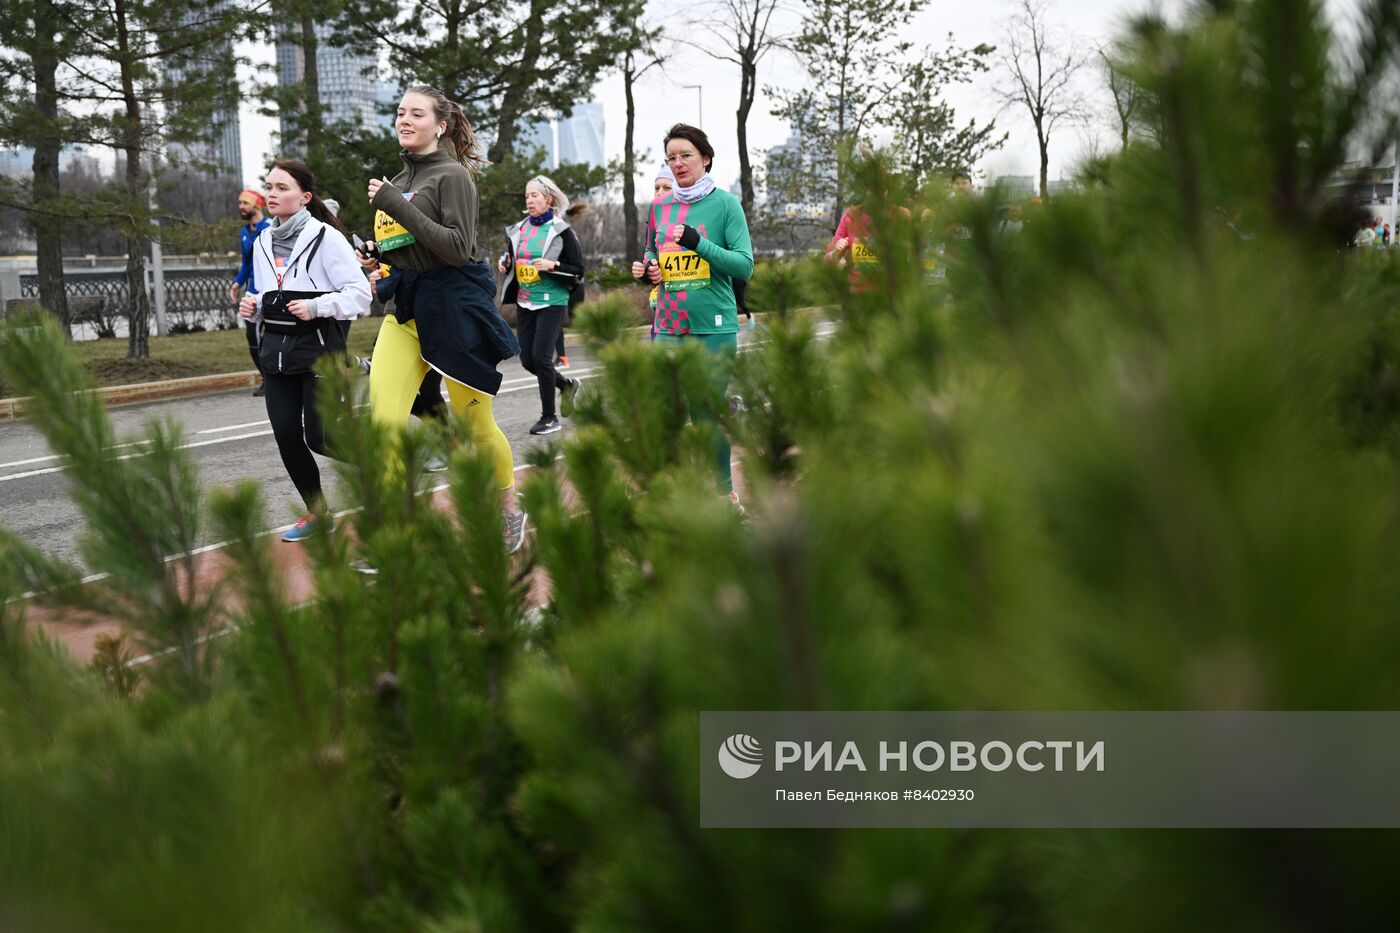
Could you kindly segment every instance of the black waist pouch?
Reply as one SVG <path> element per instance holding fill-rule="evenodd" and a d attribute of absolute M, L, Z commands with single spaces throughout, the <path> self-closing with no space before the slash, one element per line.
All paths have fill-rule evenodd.
<path fill-rule="evenodd" d="M 287 308 L 289 303 L 296 300 L 308 300 L 320 297 L 325 292 L 287 291 L 279 289 L 264 294 L 262 302 L 263 321 L 269 333 L 305 333 L 318 329 L 320 319 L 314 317 L 308 321 L 304 321 L 294 316 Z"/>

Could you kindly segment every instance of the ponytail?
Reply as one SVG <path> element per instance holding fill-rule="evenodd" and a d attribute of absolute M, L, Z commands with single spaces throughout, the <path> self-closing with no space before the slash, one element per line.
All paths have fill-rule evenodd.
<path fill-rule="evenodd" d="M 349 239 L 350 233 L 339 220 L 337 215 L 329 209 L 323 200 L 313 192 L 307 208 L 312 217 L 333 228 Z"/>
<path fill-rule="evenodd" d="M 484 149 L 459 104 L 448 99 L 442 91 L 428 85 L 414 85 L 406 88 L 405 93 L 416 93 L 433 100 L 435 118 L 447 125 L 439 144 L 445 145 L 455 158 L 475 177 L 480 177 L 482 170 L 489 164 Z"/>

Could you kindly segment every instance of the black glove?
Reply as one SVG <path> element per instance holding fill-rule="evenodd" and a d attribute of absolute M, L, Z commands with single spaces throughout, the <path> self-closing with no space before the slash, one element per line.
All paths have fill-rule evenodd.
<path fill-rule="evenodd" d="M 688 225 L 683 225 L 682 232 L 678 242 L 683 248 L 693 251 L 697 250 L 701 237 L 696 227 Z"/>

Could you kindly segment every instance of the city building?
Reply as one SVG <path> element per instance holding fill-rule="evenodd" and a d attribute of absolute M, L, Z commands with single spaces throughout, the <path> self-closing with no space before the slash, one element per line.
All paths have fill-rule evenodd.
<path fill-rule="evenodd" d="M 382 126 L 380 104 L 381 91 L 377 77 L 377 61 L 375 55 L 347 47 L 337 47 L 330 41 L 337 34 L 333 24 L 321 23 L 315 27 L 318 41 L 316 57 L 320 102 L 324 108 L 323 125 L 347 124 L 355 129 L 374 130 Z M 299 42 L 300 26 L 284 24 L 279 27 L 276 51 L 279 85 L 284 88 L 300 84 L 304 76 L 305 57 Z M 286 140 L 296 136 L 292 121 L 281 118 L 280 131 Z"/>
<path fill-rule="evenodd" d="M 103 161 L 87 149 L 67 148 L 59 152 L 59 172 L 79 171 L 89 175 L 100 177 L 111 174 L 104 166 Z M 30 178 L 32 173 L 34 149 L 26 147 L 0 149 L 0 177 L 18 181 Z M 106 164 L 110 169 L 110 161 Z"/>
<path fill-rule="evenodd" d="M 567 118 L 557 121 L 558 163 L 582 164 L 601 166 L 605 164 L 604 151 L 604 136 L 605 126 L 603 106 L 599 101 L 589 101 L 575 106 L 571 115 Z"/>
<path fill-rule="evenodd" d="M 1327 182 L 1328 193 L 1334 197 L 1344 198 L 1357 204 L 1374 207 L 1390 204 L 1395 168 L 1395 164 L 1374 166 L 1361 162 L 1347 162 Z"/>
<path fill-rule="evenodd" d="M 553 170 L 562 164 L 582 164 L 601 166 L 605 164 L 604 147 L 605 122 L 602 103 L 590 101 L 576 105 L 571 116 L 566 118 L 539 118 L 523 124 L 518 139 L 518 147 L 522 153 L 537 148 L 544 151 L 544 165 Z"/>
<path fill-rule="evenodd" d="M 819 220 L 828 216 L 832 205 L 822 197 L 803 196 L 817 188 L 834 186 L 834 171 L 829 163 L 820 164 L 811 148 L 805 144 L 801 135 L 793 130 L 785 142 L 769 149 L 766 155 L 763 188 L 755 197 L 759 206 L 775 214 L 793 219 Z M 812 179 L 824 179 L 829 185 L 812 185 Z"/>
<path fill-rule="evenodd" d="M 540 120 L 522 126 L 517 145 L 522 154 L 537 149 L 543 152 L 543 164 L 553 170 L 559 163 L 556 136 L 556 123 L 552 120 Z"/>
<path fill-rule="evenodd" d="M 171 161 L 186 163 L 195 162 L 208 167 L 215 174 L 242 178 L 241 134 L 238 108 L 236 104 L 231 108 L 214 112 L 210 118 L 211 130 L 203 139 L 171 143 L 166 154 Z M 227 39 L 217 44 L 212 50 L 213 58 L 219 63 L 218 72 L 232 75 L 236 71 L 232 39 Z M 218 0 L 208 6 L 184 14 L 182 24 L 188 26 L 212 16 L 221 16 L 229 12 L 230 4 L 227 0 Z M 173 67 L 167 71 L 172 85 L 179 86 L 184 73 L 184 69 Z"/>

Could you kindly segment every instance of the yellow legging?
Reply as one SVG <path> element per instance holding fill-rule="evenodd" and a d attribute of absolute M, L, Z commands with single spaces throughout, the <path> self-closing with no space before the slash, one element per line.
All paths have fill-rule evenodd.
<path fill-rule="evenodd" d="M 400 324 L 393 315 L 386 315 L 375 344 L 370 379 L 370 414 L 377 423 L 392 427 L 400 427 L 408 422 L 413 402 L 430 367 L 423 359 L 415 321 Z M 495 421 L 492 410 L 492 397 L 445 377 L 451 407 L 456 414 L 468 424 L 473 443 L 490 457 L 496 482 L 500 489 L 508 489 L 514 485 L 514 464 L 509 442 Z"/>

